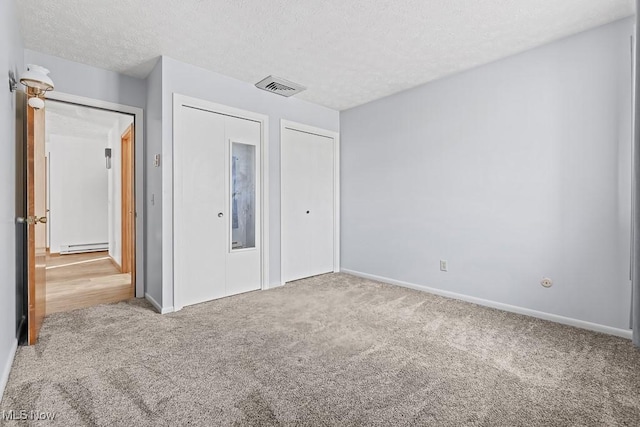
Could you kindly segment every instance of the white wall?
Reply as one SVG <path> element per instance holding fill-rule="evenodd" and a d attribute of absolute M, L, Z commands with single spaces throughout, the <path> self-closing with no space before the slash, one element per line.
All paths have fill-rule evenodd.
<path fill-rule="evenodd" d="M 3 392 L 13 358 L 13 352 L 17 343 L 16 336 L 16 252 L 15 197 L 16 154 L 15 145 L 15 94 L 9 92 L 6 85 L 0 92 L 0 396 Z M 17 77 L 23 70 L 22 41 L 19 31 L 15 4 L 14 0 L 3 0 L 0 4 L 0 68 L 3 80 L 7 78 L 7 72 L 12 69 Z"/>
<path fill-rule="evenodd" d="M 50 206 L 50 252 L 59 254 L 61 245 L 76 244 L 104 243 L 109 241 L 108 226 L 109 221 L 108 198 L 108 174 L 105 164 L 104 150 L 107 144 L 107 137 L 90 139 L 56 135 L 49 135 L 49 162 L 50 192 L 49 196 Z"/>
<path fill-rule="evenodd" d="M 269 191 L 270 285 L 275 286 L 280 284 L 280 119 L 285 119 L 339 132 L 339 112 L 295 98 L 285 98 L 259 90 L 253 85 L 215 73 L 166 57 L 162 57 L 161 71 L 162 89 L 162 129 L 161 152 L 163 157 L 162 174 L 162 212 L 158 214 L 162 222 L 162 265 L 152 265 L 149 269 L 162 268 L 162 292 L 154 290 L 156 296 L 162 295 L 161 300 L 155 299 L 165 308 L 173 307 L 172 216 L 173 191 L 172 158 L 173 134 L 172 109 L 172 95 L 176 93 L 198 98 L 225 105 L 267 115 L 269 116 Z M 158 150 L 157 141 L 150 141 L 149 150 Z M 154 280 L 153 287 L 158 284 Z"/>
<path fill-rule="evenodd" d="M 342 266 L 346 269 L 622 329 L 628 328 L 630 295 L 629 266 L 631 107 L 631 66 L 629 38 L 634 29 L 630 18 L 341 113 L 342 148 Z M 538 284 L 543 275 L 554 279 L 554 287 L 546 289 Z M 449 273 L 439 272 L 439 259 L 449 260 Z"/>

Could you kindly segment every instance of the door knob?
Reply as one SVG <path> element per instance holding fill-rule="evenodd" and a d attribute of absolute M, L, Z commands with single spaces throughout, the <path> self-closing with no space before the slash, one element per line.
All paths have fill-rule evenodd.
<path fill-rule="evenodd" d="M 307 214 L 309 214 L 311 212 L 307 210 L 306 213 Z"/>
<path fill-rule="evenodd" d="M 223 213 L 221 212 L 217 214 L 219 215 L 218 216 L 219 218 L 223 217 Z"/>
<path fill-rule="evenodd" d="M 47 223 L 47 217 L 45 216 L 41 217 L 33 216 L 32 216 L 25 217 L 17 217 L 16 219 L 16 223 L 26 224 L 30 225 L 40 223 Z"/>

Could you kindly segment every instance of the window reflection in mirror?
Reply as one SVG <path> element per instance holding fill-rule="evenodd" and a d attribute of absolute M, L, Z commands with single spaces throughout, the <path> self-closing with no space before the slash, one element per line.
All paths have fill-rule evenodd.
<path fill-rule="evenodd" d="M 255 169 L 255 156 L 256 146 L 233 142 L 232 147 L 231 170 L 231 226 L 232 250 L 255 248 L 255 209 L 256 193 L 255 186 L 256 182 Z"/>

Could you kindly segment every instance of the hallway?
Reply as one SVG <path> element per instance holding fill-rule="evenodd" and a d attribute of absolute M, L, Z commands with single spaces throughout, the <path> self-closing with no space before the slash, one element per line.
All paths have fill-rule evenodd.
<path fill-rule="evenodd" d="M 46 302 L 47 314 L 72 310 L 105 303 L 111 303 L 129 299 L 134 297 L 134 293 L 130 273 L 122 274 L 106 252 L 94 252 L 78 254 L 47 256 L 46 278 L 47 282 Z"/>

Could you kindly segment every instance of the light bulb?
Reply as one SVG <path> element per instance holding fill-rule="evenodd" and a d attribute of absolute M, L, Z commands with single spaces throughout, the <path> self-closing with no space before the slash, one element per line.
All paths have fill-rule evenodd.
<path fill-rule="evenodd" d="M 38 97 L 31 97 L 28 102 L 28 105 L 36 110 L 38 110 L 44 108 L 45 104 L 44 100 Z"/>

